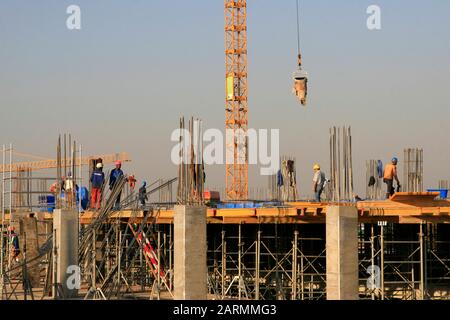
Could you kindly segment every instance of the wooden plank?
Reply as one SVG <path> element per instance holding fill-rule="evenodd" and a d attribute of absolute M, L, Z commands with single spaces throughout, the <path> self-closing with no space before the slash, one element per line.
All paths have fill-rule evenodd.
<path fill-rule="evenodd" d="M 273 217 L 282 216 L 296 216 L 298 215 L 297 210 L 297 208 L 260 208 L 256 209 L 256 216 L 260 217 L 261 216 L 275 216 Z"/>
<path fill-rule="evenodd" d="M 235 209 L 217 209 L 216 212 L 216 216 L 219 217 L 249 217 L 256 216 L 256 209 L 252 208 L 237 208 Z"/>
<path fill-rule="evenodd" d="M 389 199 L 392 201 L 404 202 L 415 201 L 431 201 L 438 197 L 440 193 L 438 192 L 397 192 Z"/>

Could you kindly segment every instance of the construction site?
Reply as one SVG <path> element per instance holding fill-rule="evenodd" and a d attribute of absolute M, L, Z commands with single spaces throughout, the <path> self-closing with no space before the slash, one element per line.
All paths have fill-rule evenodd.
<path fill-rule="evenodd" d="M 396 159 L 367 159 L 364 164 L 365 172 L 354 170 L 354 136 L 358 135 L 350 125 L 325 127 L 322 131 L 329 137 L 328 158 L 314 165 L 315 177 L 299 177 L 297 157 L 280 154 L 278 170 L 267 176 L 267 184 L 251 190 L 249 186 L 249 124 L 247 38 L 247 0 L 224 0 L 225 68 L 224 86 L 225 130 L 232 133 L 226 137 L 225 148 L 226 160 L 223 184 L 213 188 L 204 184 L 209 164 L 205 163 L 202 137 L 205 127 L 196 110 L 186 111 L 186 118 L 173 119 L 180 129 L 177 170 L 170 176 L 148 179 L 128 174 L 138 156 L 117 150 L 109 154 L 85 154 L 83 143 L 74 135 L 65 132 L 51 138 L 54 157 L 46 158 L 18 151 L 13 143 L 0 143 L 1 265 L 0 300 L 371 300 L 450 300 L 450 177 L 443 176 L 432 186 L 424 184 L 424 164 L 428 155 L 423 147 L 398 147 L 404 152 Z M 308 110 L 308 92 L 315 90 L 304 67 L 308 65 L 308 58 L 301 55 L 298 41 L 296 68 L 292 75 L 292 92 L 302 110 Z M 298 188 L 298 178 L 313 182 L 314 201 Z M 365 186 L 365 190 L 356 192 L 356 180 Z M 297 34 L 299 38 L 299 10 L 297 1 Z M 101 176 L 100 184 L 95 181 L 95 174 Z"/>

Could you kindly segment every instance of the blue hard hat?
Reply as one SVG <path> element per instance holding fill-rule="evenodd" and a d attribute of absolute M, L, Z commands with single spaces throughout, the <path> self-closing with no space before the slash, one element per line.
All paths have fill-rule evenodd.
<path fill-rule="evenodd" d="M 398 158 L 397 157 L 393 157 L 392 159 L 393 163 L 394 161 L 397 162 L 398 162 Z"/>
<path fill-rule="evenodd" d="M 147 182 L 145 181 L 143 181 L 142 184 L 144 186 L 146 186 Z"/>

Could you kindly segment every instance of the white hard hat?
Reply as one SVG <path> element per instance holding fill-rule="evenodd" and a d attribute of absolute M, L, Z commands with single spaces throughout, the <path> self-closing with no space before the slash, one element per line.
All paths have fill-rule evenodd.
<path fill-rule="evenodd" d="M 97 163 L 96 166 L 96 168 L 102 168 L 103 166 L 103 164 L 101 163 Z"/>

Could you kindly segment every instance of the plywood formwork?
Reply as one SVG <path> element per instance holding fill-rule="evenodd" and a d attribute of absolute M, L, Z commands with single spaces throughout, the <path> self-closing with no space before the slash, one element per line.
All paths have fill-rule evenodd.
<path fill-rule="evenodd" d="M 361 201 L 356 203 L 359 222 L 364 223 L 383 221 L 398 223 L 419 223 L 423 222 L 444 223 L 450 223 L 450 200 L 434 200 L 438 193 L 429 193 L 411 194 L 401 193 L 395 195 L 390 200 L 368 201 Z M 207 223 L 254 223 L 258 224 L 265 223 L 325 223 L 326 211 L 327 206 L 334 203 L 325 202 L 321 203 L 307 202 L 288 202 L 282 207 L 255 208 L 225 209 L 207 208 Z M 145 211 L 127 210 L 112 212 L 109 219 L 128 219 L 133 217 L 140 221 L 145 215 Z M 160 224 L 173 223 L 174 209 L 159 209 L 157 215 L 149 221 Z M 88 224 L 97 216 L 97 212 L 87 211 L 80 215 L 80 224 Z M 49 213 L 45 213 L 45 220 L 51 220 L 53 216 Z M 9 221 L 9 214 L 5 214 L 5 220 Z M 355 205 L 354 203 L 347 203 L 347 205 Z M 346 205 L 341 203 L 338 205 Z"/>
<path fill-rule="evenodd" d="M 434 200 L 438 193 L 425 193 L 415 194 L 399 193 L 389 200 L 371 201 L 362 201 L 355 203 L 342 203 L 338 205 L 357 205 L 359 222 L 366 223 L 370 222 L 385 221 L 400 223 L 419 223 L 423 222 L 450 223 L 450 200 Z M 321 203 L 307 202 L 288 202 L 282 207 L 254 208 L 224 209 L 208 208 L 207 213 L 207 223 L 213 223 L 294 223 L 324 223 L 328 206 L 333 203 L 325 202 Z M 158 210 L 158 214 L 154 217 L 155 223 L 173 223 L 174 211 L 170 209 Z M 121 218 L 126 219 L 132 216 L 141 219 L 145 216 L 143 211 L 125 210 L 112 213 L 110 217 L 114 219 Z M 96 212 L 86 212 L 81 215 L 81 223 L 88 224 L 96 216 Z"/>

